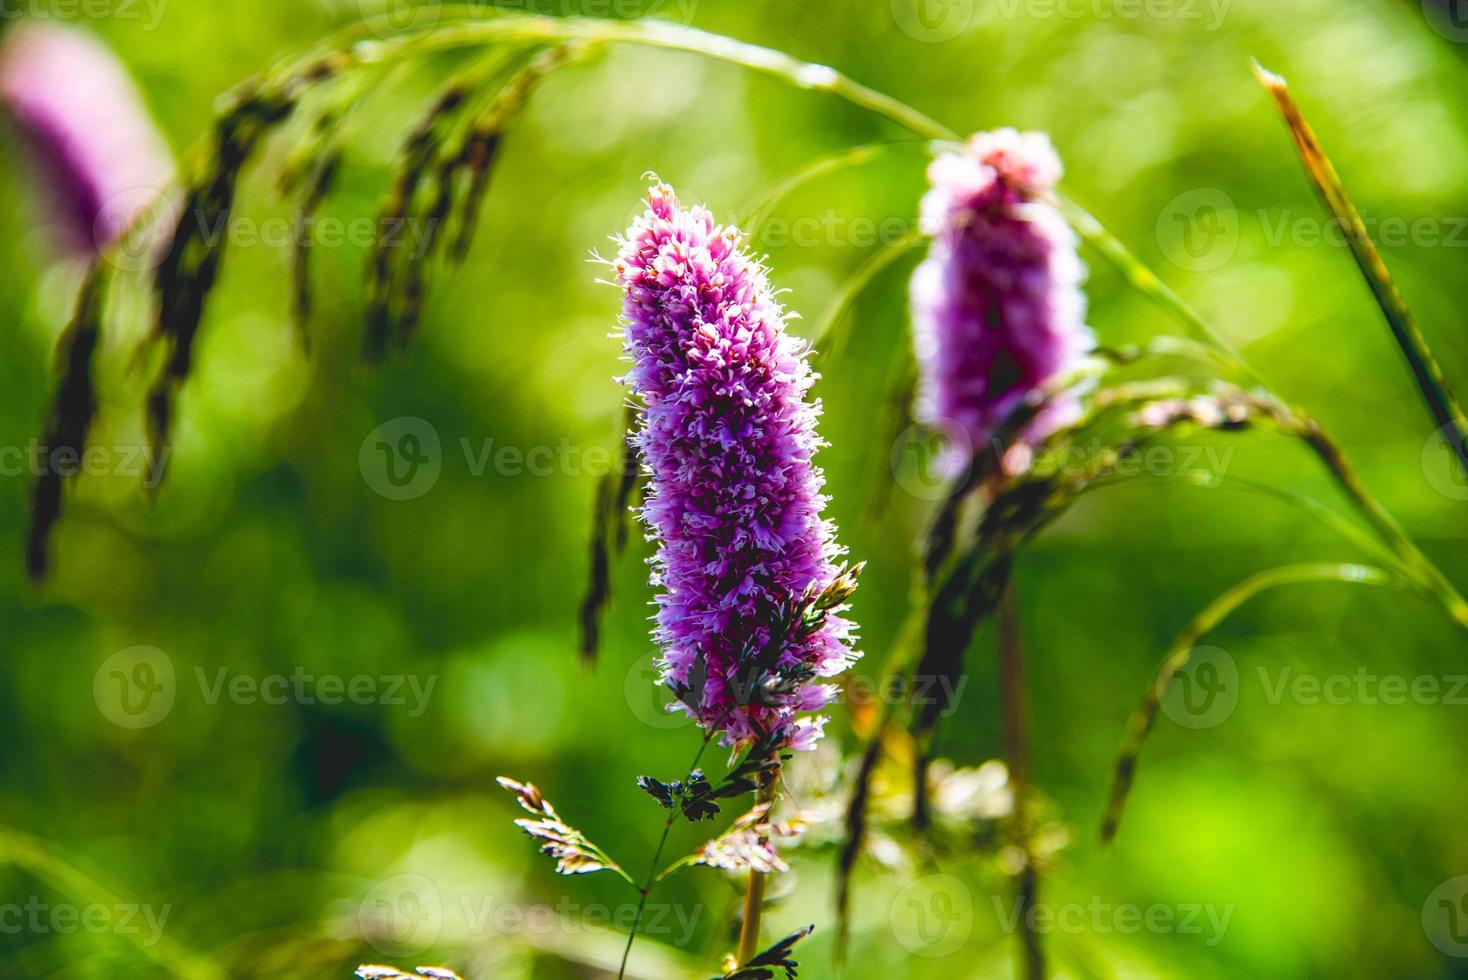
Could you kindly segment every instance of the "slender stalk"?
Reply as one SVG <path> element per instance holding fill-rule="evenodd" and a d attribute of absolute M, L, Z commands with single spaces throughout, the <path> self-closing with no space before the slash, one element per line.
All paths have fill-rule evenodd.
<path fill-rule="evenodd" d="M 1022 634 L 1013 584 L 1003 592 L 998 611 L 998 678 L 1003 746 L 1013 792 L 1015 828 L 1025 855 L 1025 865 L 1016 882 L 1016 913 L 1021 926 L 1021 965 L 1028 980 L 1042 980 L 1045 976 L 1045 959 L 1040 937 L 1034 928 L 1030 911 L 1038 900 L 1039 880 L 1030 843 L 1029 806 L 1030 760 L 1024 676 Z"/>
<path fill-rule="evenodd" d="M 136 903 L 124 903 L 123 897 L 75 866 L 56 848 L 40 839 L 0 825 L 0 866 L 13 863 L 48 883 L 75 900 L 117 908 L 127 904 L 136 907 Z M 153 942 L 141 941 L 136 930 L 117 929 L 118 934 L 128 934 L 137 950 L 171 975 L 189 980 L 222 980 L 226 973 L 211 961 L 162 933 Z"/>
<path fill-rule="evenodd" d="M 782 52 L 683 25 L 657 20 L 617 21 L 572 17 L 552 17 L 504 13 L 487 16 L 483 8 L 470 5 L 448 5 L 442 9 L 442 23 L 436 27 L 380 41 L 362 41 L 354 51 L 363 62 L 398 56 L 402 52 L 412 55 L 501 40 L 578 40 L 593 43 L 628 44 L 682 51 L 715 59 L 781 78 L 798 88 L 829 93 L 885 118 L 925 138 L 950 141 L 959 139 L 956 133 L 911 106 L 860 83 L 827 66 L 802 61 Z"/>
<path fill-rule="evenodd" d="M 749 878 L 744 903 L 737 957 L 739 965 L 747 964 L 759 951 L 759 938 L 766 886 L 766 874 L 752 869 L 749 873 Z M 776 776 L 771 776 L 767 784 L 761 787 L 757 795 L 757 804 L 773 803 L 776 791 Z"/>
<path fill-rule="evenodd" d="M 1387 510 L 1371 495 L 1339 449 L 1316 420 L 1296 409 L 1295 413 L 1301 422 L 1301 435 L 1354 506 L 1376 532 L 1402 559 L 1421 574 L 1450 616 L 1462 626 L 1468 627 L 1468 603 L 1433 563 L 1417 547 Z M 1189 304 L 1171 289 L 1084 210 L 1072 202 L 1060 200 L 1060 205 L 1070 223 L 1108 259 L 1134 287 L 1176 316 L 1185 328 L 1197 339 L 1217 349 L 1241 373 L 1272 394 L 1273 390 L 1254 367 L 1226 343 Z"/>
<path fill-rule="evenodd" d="M 867 258 L 842 284 L 826 309 L 813 333 L 817 356 L 823 365 L 835 358 L 844 347 L 851 332 L 851 326 L 841 327 L 863 290 L 881 273 L 926 240 L 920 228 L 915 227 L 898 240 L 883 246 Z"/>
<path fill-rule="evenodd" d="M 1284 79 L 1254 63 L 1254 73 L 1262 85 L 1273 95 L 1294 141 L 1306 171 L 1320 199 L 1339 224 L 1353 256 L 1409 366 L 1415 382 L 1439 428 L 1451 431 L 1451 445 L 1461 466 L 1468 474 L 1468 422 L 1432 353 L 1382 259 L 1334 167 L 1293 98 Z"/>
<path fill-rule="evenodd" d="M 921 146 L 932 150 L 948 144 L 935 141 L 920 142 L 908 141 L 873 143 L 852 146 L 820 157 L 796 169 L 760 195 L 743 213 L 747 216 L 738 223 L 750 238 L 755 238 L 760 227 L 777 204 L 792 192 L 817 178 L 871 162 L 887 151 Z"/>
<path fill-rule="evenodd" d="M 1451 617 L 1461 626 L 1468 628 L 1468 603 L 1437 567 L 1420 550 L 1390 514 L 1369 493 L 1343 454 L 1317 422 L 1307 417 L 1302 437 L 1333 476 L 1342 489 L 1381 537 L 1431 591 Z"/>
<path fill-rule="evenodd" d="M 1100 252 L 1130 284 L 1159 306 L 1176 317 L 1181 325 L 1197 340 L 1213 348 L 1225 356 L 1232 367 L 1255 384 L 1268 388 L 1257 370 L 1251 365 L 1208 324 L 1206 320 L 1115 237 L 1093 216 L 1077 203 L 1057 194 L 1055 203 L 1076 232 Z"/>
<path fill-rule="evenodd" d="M 1110 798 L 1101 833 L 1104 843 L 1114 838 L 1134 778 L 1137 758 L 1155 722 L 1163 697 L 1174 678 L 1187 667 L 1197 642 L 1247 601 L 1266 591 L 1286 585 L 1314 582 L 1338 582 L 1393 587 L 1415 592 L 1414 583 L 1378 567 L 1355 564 L 1316 563 L 1278 567 L 1257 573 L 1245 579 L 1212 601 L 1186 625 L 1173 641 L 1162 660 L 1153 683 L 1148 686 L 1139 705 L 1132 713 L 1115 768 Z"/>
<path fill-rule="evenodd" d="M 652 857 L 647 877 L 639 888 L 639 899 L 634 918 L 634 922 L 627 939 L 617 976 L 619 980 L 623 980 L 632 948 L 640 929 L 647 902 L 652 888 L 663 876 L 658 874 L 660 861 L 679 811 L 675 802 L 666 819 L 659 842 Z M 698 750 L 688 768 L 689 774 L 696 768 L 710 743 L 717 728 L 717 724 L 708 729 Z"/>

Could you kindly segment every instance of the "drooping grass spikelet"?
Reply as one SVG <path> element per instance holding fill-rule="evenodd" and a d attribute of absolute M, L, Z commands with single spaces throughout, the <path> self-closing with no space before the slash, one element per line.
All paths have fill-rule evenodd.
<path fill-rule="evenodd" d="M 41 442 L 52 454 L 69 453 L 81 457 L 96 409 L 96 396 L 92 375 L 92 360 L 99 340 L 107 279 L 104 266 L 99 263 L 93 265 L 79 293 L 73 318 L 56 345 L 61 373 Z M 32 504 L 27 542 L 27 573 L 33 582 L 43 580 L 49 563 L 48 549 L 51 533 L 60 515 L 65 473 L 55 465 L 44 466 L 32 490 Z"/>
<path fill-rule="evenodd" d="M 579 652 L 584 666 L 594 666 L 600 642 L 601 621 L 611 598 L 612 562 L 624 552 L 628 536 L 630 506 L 642 479 L 637 454 L 629 438 L 636 424 L 638 408 L 629 403 L 626 410 L 623 431 L 617 456 L 618 467 L 600 477 L 595 493 L 591 536 L 589 546 L 588 577 L 579 612 Z"/>
<path fill-rule="evenodd" d="M 228 228 L 241 171 L 261 142 L 293 113 L 308 90 L 343 73 L 355 64 L 352 56 L 338 51 L 312 60 L 296 71 L 250 80 L 229 95 L 229 107 L 215 122 L 211 151 L 207 162 L 189 182 L 167 249 L 154 275 L 154 289 L 159 305 L 154 339 L 165 344 L 165 366 L 150 388 L 146 402 L 147 425 L 155 466 L 154 477 L 161 476 L 171 430 L 173 402 L 192 369 L 192 352 L 208 295 L 216 283 L 228 238 Z"/>
<path fill-rule="evenodd" d="M 217 122 L 213 155 L 209 166 L 186 190 L 184 202 L 166 252 L 155 274 L 154 287 L 158 303 L 156 338 L 166 345 L 165 363 L 147 395 L 147 422 L 153 458 L 161 470 L 171 432 L 173 402 L 192 369 L 192 354 L 207 298 L 217 279 L 228 236 L 223 233 L 231 218 L 239 173 L 263 137 L 294 110 L 296 101 L 288 95 L 257 91 L 249 92 L 235 110 Z"/>
<path fill-rule="evenodd" d="M 1017 406 L 1041 392 L 1050 382 L 1075 370 L 1095 342 L 1084 322 L 1083 268 L 1077 256 L 1075 235 L 1047 197 L 1061 173 L 1061 164 L 1046 135 L 1003 129 L 972 136 L 962 152 L 941 153 L 928 168 L 931 186 L 922 203 L 922 224 L 933 240 L 928 256 L 915 271 L 911 283 L 914 338 L 921 378 L 916 412 L 923 422 L 953 427 L 970 452 L 980 450 Z M 1077 416 L 1074 398 L 1056 398 L 1037 415 L 1024 436 L 1037 440 Z"/>
<path fill-rule="evenodd" d="M 390 350 L 404 348 L 413 336 L 427 299 L 429 267 L 448 234 L 448 226 L 457 217 L 458 231 L 449 250 L 450 261 L 457 262 L 466 257 L 505 128 L 543 78 L 570 61 L 576 49 L 564 44 L 539 52 L 500 85 L 495 80 L 514 60 L 513 54 L 496 52 L 464 70 L 438 96 L 406 140 L 398 173 L 381 215 L 381 227 L 389 232 L 376 243 L 369 261 L 366 357 L 378 360 Z M 403 239 L 411 239 L 416 248 L 403 248 Z"/>
<path fill-rule="evenodd" d="M 642 517 L 659 543 L 653 580 L 659 587 L 656 636 L 663 650 L 663 679 L 679 696 L 681 707 L 732 745 L 780 730 L 794 748 L 811 748 L 825 720 L 801 716 L 830 702 L 834 689 L 813 679 L 835 677 L 853 661 L 850 624 L 839 614 L 853 584 L 843 582 L 831 524 L 823 518 L 822 474 L 815 465 L 817 405 L 806 400 L 814 379 L 803 344 L 785 332 L 784 317 L 764 269 L 745 247 L 736 229 L 718 226 L 706 208 L 681 206 L 670 188 L 658 183 L 649 192 L 649 207 L 622 239 L 613 270 L 624 293 L 624 348 L 633 365 L 624 380 L 645 406 L 634 440 L 650 478 Z"/>

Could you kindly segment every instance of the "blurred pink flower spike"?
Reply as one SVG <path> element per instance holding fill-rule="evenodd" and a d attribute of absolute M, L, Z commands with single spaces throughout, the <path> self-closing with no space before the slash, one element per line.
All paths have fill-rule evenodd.
<path fill-rule="evenodd" d="M 47 211 L 44 223 L 55 228 L 59 247 L 74 255 L 97 255 L 116 242 L 138 216 L 169 188 L 174 174 L 173 156 L 143 103 L 140 92 L 120 62 L 100 41 L 82 30 L 34 22 L 15 29 L 0 48 L 0 103 L 20 136 L 36 173 L 38 196 Z M 160 217 L 157 226 L 169 227 Z"/>

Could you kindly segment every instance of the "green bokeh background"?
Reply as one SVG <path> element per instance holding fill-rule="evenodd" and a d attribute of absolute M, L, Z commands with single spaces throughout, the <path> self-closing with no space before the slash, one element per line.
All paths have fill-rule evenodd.
<path fill-rule="evenodd" d="M 290 332 L 285 250 L 247 243 L 230 251 L 182 398 L 171 478 L 150 498 L 126 475 L 83 477 L 57 536 L 53 579 L 39 591 L 23 583 L 20 552 L 29 479 L 7 475 L 0 490 L 0 825 L 41 839 L 121 902 L 168 910 L 164 937 L 237 976 L 345 977 L 359 961 L 447 962 L 476 978 L 601 976 L 536 947 L 602 957 L 616 942 L 580 925 L 531 930 L 463 921 L 465 908 L 568 903 L 626 909 L 629 892 L 609 875 L 561 880 L 510 823 L 517 812 L 494 776 L 533 778 L 565 816 L 640 871 L 662 821 L 632 777 L 680 774 L 698 739 L 657 715 L 649 685 L 647 546 L 638 540 L 619 563 L 600 667 L 578 666 L 574 632 L 598 456 L 614 446 L 620 417 L 615 294 L 589 259 L 634 213 L 649 170 L 722 216 L 738 214 L 793 166 L 844 146 L 910 136 L 837 100 L 687 55 L 622 47 L 547 81 L 506 140 L 474 251 L 462 270 L 439 278 L 416 345 L 393 365 L 360 368 L 362 251 L 319 247 L 314 355 L 305 358 Z M 827 63 L 966 132 L 1005 125 L 1048 131 L 1068 164 L 1065 187 L 1204 313 L 1292 401 L 1308 406 L 1341 441 L 1369 484 L 1453 580 L 1468 585 L 1464 507 L 1403 364 L 1344 247 L 1311 240 L 1323 220 L 1270 101 L 1248 73 L 1251 56 L 1287 76 L 1363 212 L 1437 230 L 1382 249 L 1449 377 L 1468 389 L 1463 293 L 1468 259 L 1468 41 L 1414 2 L 1341 4 L 1318 0 L 1155 3 L 952 0 L 919 19 L 913 1 L 595 5 L 535 0 L 536 13 L 650 13 Z M 1224 491 L 1233 476 L 1286 486 L 1339 503 L 1314 460 L 1278 436 L 1190 437 L 1226 457 L 1222 491 L 1151 479 L 1091 496 L 1018 560 L 1018 592 L 1028 651 L 1036 778 L 1073 831 L 1062 868 L 1044 883 L 1049 904 L 1231 909 L 1223 935 L 1090 927 L 1051 936 L 1061 975 L 1133 977 L 1468 977 L 1468 964 L 1430 943 L 1422 918 L 1430 893 L 1468 869 L 1464 824 L 1467 704 L 1272 703 L 1258 671 L 1443 678 L 1467 673 L 1462 639 L 1433 607 L 1398 593 L 1324 585 L 1296 587 L 1253 602 L 1209 639 L 1239 665 L 1238 708 L 1217 726 L 1194 731 L 1162 719 L 1144 758 L 1127 823 L 1109 851 L 1095 842 L 1112 760 L 1124 723 L 1169 639 L 1210 598 L 1249 573 L 1281 562 L 1357 557 L 1307 518 L 1266 499 Z M 881 404 L 905 330 L 905 261 L 877 280 L 855 307 L 852 342 L 820 383 L 831 507 L 851 554 L 870 563 L 855 605 L 872 674 L 898 634 L 908 593 L 911 545 L 932 505 L 898 486 L 878 518 L 867 504 L 892 475 Z M 175 150 L 205 130 L 218 92 L 360 14 L 350 0 L 175 1 L 125 17 L 85 19 L 127 62 Z M 859 871 L 851 978 L 1010 976 L 1013 958 L 989 878 L 958 860 L 917 872 Z M 757 241 L 805 332 L 872 248 L 869 222 L 912 218 L 923 185 L 921 145 L 804 187 L 775 212 L 798 234 Z M 0 185 L 0 446 L 25 446 L 38 430 L 77 269 L 49 258 L 14 152 Z M 0 929 L 3 977 L 169 976 L 127 930 Z M 380 91 L 326 216 L 374 215 L 402 135 L 443 74 L 430 68 Z M 424 712 L 407 705 L 210 702 L 198 677 L 292 674 L 413 678 L 434 686 Z M 128 359 L 145 328 L 139 280 L 124 280 L 104 353 L 97 444 L 124 450 L 139 443 L 141 378 Z M 425 420 L 441 440 L 441 474 L 429 493 L 401 502 L 375 493 L 358 453 L 376 426 L 406 416 Z M 93 693 L 107 658 L 141 644 L 162 650 L 177 675 L 174 706 L 155 726 L 116 726 Z M 696 927 L 652 936 L 712 976 L 738 895 L 714 872 L 695 871 L 659 893 Z M 970 909 L 957 950 L 934 959 L 902 939 L 903 887 L 935 871 L 956 876 Z M 829 850 L 795 859 L 794 892 L 772 909 L 770 932 L 815 922 L 801 976 L 830 977 L 832 862 Z M 967 766 L 998 755 L 990 635 L 984 633 L 940 751 Z M 1089 251 L 1091 324 L 1108 345 L 1178 328 Z M 385 950 L 361 939 L 360 911 L 407 888 L 438 901 L 443 925 Z M 1208 189 L 1234 206 L 1238 243 L 1193 272 L 1175 217 Z M 85 907 L 96 890 L 28 861 L 0 868 L 0 901 Z M 289 213 L 272 188 L 289 135 L 272 143 L 245 176 L 242 220 Z M 491 446 L 555 451 L 547 476 L 473 462 Z M 75 6 L 36 2 L 28 10 L 77 22 Z M 840 710 L 830 738 L 855 746 Z M 675 854 L 702 839 L 680 829 Z"/>

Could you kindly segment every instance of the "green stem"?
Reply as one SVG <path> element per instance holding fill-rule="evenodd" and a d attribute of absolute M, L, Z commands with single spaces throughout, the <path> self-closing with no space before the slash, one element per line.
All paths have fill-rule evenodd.
<path fill-rule="evenodd" d="M 126 904 L 123 898 L 70 863 L 50 845 L 37 838 L 0 826 L 0 864 L 13 863 L 46 881 L 72 898 L 113 908 Z M 141 941 L 133 934 L 134 944 L 139 951 L 175 977 L 217 980 L 225 975 L 219 968 L 162 933 L 152 943 Z"/>
<path fill-rule="evenodd" d="M 738 965 L 747 964 L 759 951 L 759 940 L 767 877 L 764 873 L 751 869 L 746 890 L 737 956 Z M 760 789 L 756 800 L 757 804 L 773 803 L 776 790 L 776 779 L 771 775 L 767 784 Z"/>
<path fill-rule="evenodd" d="M 869 256 L 842 284 L 828 306 L 813 333 L 813 344 L 822 365 L 828 364 L 843 349 L 851 331 L 850 327 L 843 329 L 842 325 L 862 292 L 881 273 L 926 240 L 921 230 L 915 227 L 898 240 L 884 246 Z"/>
<path fill-rule="evenodd" d="M 1314 419 L 1306 417 L 1302 437 L 1326 467 L 1349 498 L 1382 538 L 1441 603 L 1450 616 L 1461 626 L 1468 629 L 1468 603 L 1437 567 L 1420 550 L 1390 514 L 1370 494 L 1340 450 Z"/>
<path fill-rule="evenodd" d="M 624 977 L 632 948 L 640 928 L 650 891 L 655 881 L 654 877 L 663 851 L 666 846 L 673 825 L 676 819 L 677 811 L 675 806 L 666 821 L 652 859 L 647 880 L 639 888 L 639 899 L 634 918 L 634 922 L 625 945 L 618 973 L 618 980 Z"/>
<path fill-rule="evenodd" d="M 1015 830 L 1025 856 L 1025 865 L 1015 883 L 1016 912 L 1021 923 L 1021 962 L 1026 980 L 1045 980 L 1044 951 L 1030 911 L 1038 901 L 1039 879 L 1030 838 L 1029 811 L 1030 765 L 1023 665 L 1022 634 L 1013 584 L 1003 592 L 998 611 L 998 678 L 1004 749 L 1013 790 Z"/>
<path fill-rule="evenodd" d="M 592 43 L 629 44 L 695 53 L 780 78 L 799 88 L 830 93 L 908 129 L 923 138 L 950 141 L 959 139 L 956 133 L 907 104 L 857 82 L 830 67 L 796 59 L 783 52 L 682 25 L 657 20 L 613 21 L 589 18 L 504 14 L 486 17 L 483 8 L 453 4 L 442 9 L 443 25 L 381 41 L 360 41 L 355 54 L 364 62 L 398 56 L 399 51 L 412 55 L 501 40 L 578 40 Z"/>
<path fill-rule="evenodd" d="M 1199 313 L 1166 284 L 1093 216 L 1078 204 L 1058 194 L 1055 202 L 1076 232 L 1100 252 L 1117 270 L 1127 282 L 1159 306 L 1176 317 L 1181 325 L 1197 340 L 1215 349 L 1225 356 L 1232 367 L 1255 384 L 1268 388 L 1258 371 L 1253 367 L 1207 323 Z"/>
<path fill-rule="evenodd" d="M 1115 769 L 1112 790 L 1102 829 L 1102 839 L 1109 842 L 1114 836 L 1134 778 L 1137 758 L 1155 722 L 1162 699 L 1174 678 L 1187 667 L 1197 642 L 1247 601 L 1264 592 L 1285 585 L 1315 582 L 1333 582 L 1395 587 L 1415 592 L 1414 583 L 1377 567 L 1354 564 L 1317 563 L 1278 567 L 1254 574 L 1231 588 L 1210 603 L 1185 626 L 1167 650 L 1155 677 L 1131 717 Z"/>
<path fill-rule="evenodd" d="M 647 877 L 639 889 L 639 900 L 631 929 L 624 949 L 617 977 L 623 980 L 632 948 L 640 929 L 648 898 L 654 885 L 666 875 L 658 875 L 658 868 L 673 826 L 676 821 L 679 811 L 676 800 L 666 820 L 659 842 L 652 857 Z M 715 726 L 710 726 L 688 768 L 690 774 L 696 769 L 722 719 Z"/>
<path fill-rule="evenodd" d="M 919 143 L 911 141 L 864 144 L 846 148 L 817 158 L 791 172 L 762 194 L 742 213 L 746 216 L 738 223 L 750 239 L 755 239 L 761 226 L 778 203 L 795 190 L 820 177 L 868 163 L 878 158 L 881 153 L 892 150 L 920 146 L 931 149 L 935 146 L 934 141 Z"/>
<path fill-rule="evenodd" d="M 1440 430 L 1450 430 L 1452 447 L 1461 466 L 1468 474 L 1468 422 L 1401 294 L 1395 284 L 1337 172 L 1293 98 L 1284 79 L 1255 63 L 1254 71 L 1261 84 L 1274 96 L 1307 172 L 1320 199 L 1339 224 L 1353 256 L 1387 322 L 1396 343 L 1404 355 L 1415 382 Z"/>
<path fill-rule="evenodd" d="M 1444 575 L 1416 546 L 1386 509 L 1371 495 L 1339 449 L 1315 419 L 1296 411 L 1301 421 L 1301 435 L 1354 506 L 1383 540 L 1428 583 L 1450 616 L 1461 625 L 1468 627 L 1468 604 Z M 1220 351 L 1238 371 L 1272 394 L 1272 390 L 1259 373 L 1215 332 L 1200 315 L 1086 212 L 1074 203 L 1062 199 L 1059 203 L 1072 225 L 1108 259 L 1134 287 L 1176 316 L 1194 337 Z"/>

